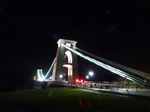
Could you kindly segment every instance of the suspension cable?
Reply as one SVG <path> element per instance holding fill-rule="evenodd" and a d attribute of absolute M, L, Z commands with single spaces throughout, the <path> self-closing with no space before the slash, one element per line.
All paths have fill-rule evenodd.
<path fill-rule="evenodd" d="M 37 76 L 38 76 L 37 80 L 40 81 L 44 81 L 50 72 L 53 66 L 56 59 L 55 57 L 48 71 L 44 77 L 43 73 L 41 69 L 37 71 Z M 50 79 L 50 78 L 49 77 L 49 79 Z"/>
<path fill-rule="evenodd" d="M 112 61 L 102 58 L 98 56 L 94 55 L 90 53 L 80 49 L 76 47 L 73 47 L 78 50 L 79 50 L 79 51 L 89 55 L 90 56 L 98 59 L 110 65 L 116 66 L 116 67 L 128 72 L 138 75 L 145 78 L 150 79 L 150 74 L 142 72 L 143 71 L 136 70 L 132 68 L 122 65 Z"/>
<path fill-rule="evenodd" d="M 45 80 L 46 78 L 50 72 L 53 66 L 56 59 L 55 57 L 47 73 L 44 77 Z"/>
<path fill-rule="evenodd" d="M 125 72 L 121 70 L 116 68 L 104 63 L 93 58 L 90 58 L 90 57 L 83 54 L 67 46 L 63 44 L 62 43 L 63 46 L 71 51 L 81 57 L 99 66 L 101 66 L 101 67 L 110 71 L 113 73 L 117 74 L 132 81 L 137 82 L 143 84 L 145 84 L 146 86 L 145 80 L 143 80 L 139 78 Z M 85 52 L 84 52 L 84 53 L 88 54 Z"/>

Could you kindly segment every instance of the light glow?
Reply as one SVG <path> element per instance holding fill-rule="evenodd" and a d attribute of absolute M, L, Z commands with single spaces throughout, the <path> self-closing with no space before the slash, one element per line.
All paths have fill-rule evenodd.
<path fill-rule="evenodd" d="M 69 64 L 66 64 L 65 64 L 62 66 L 68 68 L 68 76 L 71 76 L 72 74 L 72 70 L 73 66 L 71 65 L 69 65 L 72 64 L 72 55 L 70 51 L 66 51 L 65 54 L 67 55 L 68 61 Z"/>
<path fill-rule="evenodd" d="M 90 76 L 93 76 L 94 73 L 91 71 L 89 73 Z"/>
<path fill-rule="evenodd" d="M 56 59 L 56 57 L 53 61 L 52 65 L 51 66 L 45 76 L 44 77 L 42 69 L 37 69 L 37 81 L 42 81 L 46 80 L 46 78 L 50 72 L 53 66 Z M 50 79 L 51 79 L 51 77 L 47 78 Z"/>
<path fill-rule="evenodd" d="M 33 76 L 33 80 L 36 80 L 36 76 Z"/>
<path fill-rule="evenodd" d="M 62 66 L 64 67 L 71 68 L 73 66 L 69 64 L 65 64 L 65 65 Z"/>
<path fill-rule="evenodd" d="M 68 63 L 72 63 L 72 55 L 70 51 L 66 51 L 65 54 L 67 55 L 68 59 Z"/>
<path fill-rule="evenodd" d="M 89 79 L 89 76 L 86 76 L 87 79 Z"/>
<path fill-rule="evenodd" d="M 71 44 L 70 43 L 66 43 L 66 46 L 71 47 Z"/>
<path fill-rule="evenodd" d="M 43 81 L 44 80 L 44 76 L 42 70 L 43 69 L 37 69 L 37 77 L 38 77 L 37 81 Z"/>
<path fill-rule="evenodd" d="M 79 79 L 76 79 L 76 82 L 79 82 Z"/>
<path fill-rule="evenodd" d="M 71 76 L 72 74 L 72 65 L 68 64 L 66 64 L 62 66 L 68 68 L 68 76 Z"/>
<path fill-rule="evenodd" d="M 61 78 L 64 76 L 62 75 L 58 76 Z"/>

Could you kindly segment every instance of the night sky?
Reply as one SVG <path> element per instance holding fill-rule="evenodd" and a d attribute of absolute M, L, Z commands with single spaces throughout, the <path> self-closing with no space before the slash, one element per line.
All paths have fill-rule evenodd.
<path fill-rule="evenodd" d="M 77 46 L 79 48 L 104 58 L 147 73 L 150 73 L 150 15 L 150 0 L 25 0 L 27 1 L 19 0 L 1 0 L 0 5 L 0 52 L 1 50 L 0 58 L 0 74 L 15 73 L 21 73 L 36 74 L 36 69 L 41 68 L 46 73 L 56 55 L 57 45 L 57 41 L 60 39 L 67 39 L 74 40 L 78 41 Z M 84 62 L 80 61 L 80 74 L 83 75 L 87 74 L 88 70 L 94 70 L 96 77 L 106 77 L 108 73 L 101 69 L 95 65 L 83 60 Z"/>

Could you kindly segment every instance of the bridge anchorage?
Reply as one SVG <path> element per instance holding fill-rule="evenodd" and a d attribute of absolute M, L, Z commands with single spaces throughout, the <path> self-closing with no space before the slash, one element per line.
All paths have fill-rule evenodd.
<path fill-rule="evenodd" d="M 57 43 L 58 45 L 56 56 L 50 68 L 47 73 L 48 74 L 43 75 L 42 70 L 43 69 L 38 69 L 37 72 L 37 81 L 51 81 L 54 83 L 59 84 L 63 82 L 67 82 L 74 83 L 77 78 L 79 78 L 78 69 L 77 56 L 79 56 L 101 67 L 109 71 L 127 79 L 140 84 L 150 87 L 150 74 L 145 73 L 120 64 L 114 62 L 100 57 L 85 51 L 78 48 L 76 46 L 77 41 L 72 40 L 60 39 L 59 39 Z M 52 75 L 50 75 L 50 71 L 52 71 Z M 53 71 L 52 69 L 53 67 Z"/>

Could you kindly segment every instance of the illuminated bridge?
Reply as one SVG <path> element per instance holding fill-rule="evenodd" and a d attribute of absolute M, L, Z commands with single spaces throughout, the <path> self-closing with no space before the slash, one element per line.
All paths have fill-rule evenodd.
<path fill-rule="evenodd" d="M 86 51 L 80 49 L 76 47 L 76 45 L 77 41 L 63 39 L 59 39 L 58 43 L 57 41 L 58 47 L 56 56 L 54 59 L 51 66 L 48 71 L 45 75 L 43 74 L 42 69 L 38 69 L 37 72 L 37 81 L 60 81 L 60 76 L 63 76 L 65 81 L 71 82 L 71 83 L 75 82 L 76 79 L 79 78 L 78 71 L 77 56 L 79 56 L 84 59 L 89 61 L 109 71 L 127 79 L 132 81 L 146 86 L 150 86 L 150 74 L 137 70 L 131 68 L 114 62 L 103 58 L 90 53 Z M 50 75 L 50 71 L 51 73 L 53 75 Z"/>

